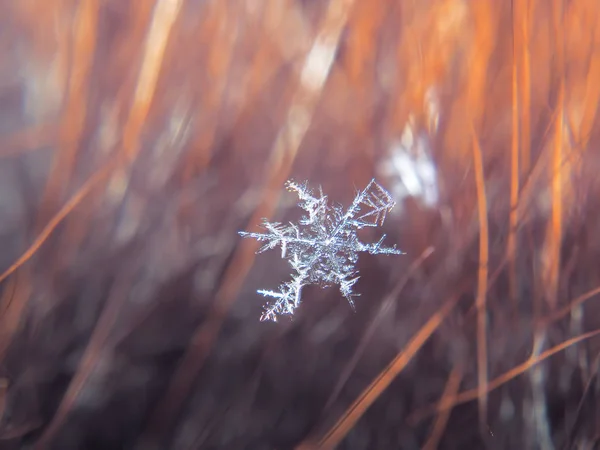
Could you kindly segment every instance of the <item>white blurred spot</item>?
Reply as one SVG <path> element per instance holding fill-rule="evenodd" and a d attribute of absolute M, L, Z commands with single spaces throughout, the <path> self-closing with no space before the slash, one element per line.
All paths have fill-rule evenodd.
<path fill-rule="evenodd" d="M 56 57 L 52 62 L 45 66 L 41 66 L 31 60 L 23 69 L 22 75 L 24 82 L 23 108 L 27 119 L 33 122 L 41 122 L 58 113 L 64 94 L 64 86 L 61 79 L 60 60 Z"/>
<path fill-rule="evenodd" d="M 406 126 L 400 139 L 391 146 L 388 158 L 384 160 L 379 169 L 380 173 L 395 183 L 390 187 L 391 194 L 401 208 L 402 201 L 408 197 L 412 197 L 419 200 L 425 207 L 432 207 L 437 204 L 439 197 L 436 166 L 431 156 L 428 136 L 422 133 L 415 136 L 411 120 Z"/>
<path fill-rule="evenodd" d="M 320 36 L 310 51 L 303 68 L 301 76 L 301 82 L 304 87 L 310 91 L 317 91 L 321 89 L 326 79 L 333 61 L 336 49 L 335 42 L 328 42 Z"/>
<path fill-rule="evenodd" d="M 425 100 L 425 109 L 427 116 L 428 123 L 427 124 L 430 135 L 435 135 L 437 132 L 439 124 L 439 116 L 440 114 L 439 109 L 440 109 L 438 93 L 435 87 L 430 87 L 426 92 L 424 102 Z"/>
<path fill-rule="evenodd" d="M 185 144 L 188 140 L 191 133 L 192 121 L 192 108 L 184 93 L 172 110 L 164 130 L 158 137 L 151 153 L 151 159 L 145 179 L 149 186 L 153 189 L 161 189 L 165 185 L 175 169 L 177 161 L 179 161 Z"/>

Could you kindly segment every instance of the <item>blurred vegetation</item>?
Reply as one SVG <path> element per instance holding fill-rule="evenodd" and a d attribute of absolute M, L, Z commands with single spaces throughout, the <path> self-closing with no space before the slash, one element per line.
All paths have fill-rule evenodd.
<path fill-rule="evenodd" d="M 598 394 L 600 253 L 593 230 L 600 230 L 599 187 L 600 2 L 589 0 L 377 0 L 42 0 L 0 2 L 0 244 L 0 448 L 346 449 L 593 449 L 600 443 Z M 295 200 L 282 188 L 287 178 L 306 179 L 345 204 L 374 176 L 399 202 L 385 227 L 389 242 L 397 243 L 408 256 L 361 260 L 356 314 L 334 290 L 307 289 L 296 319 L 268 325 L 258 321 L 262 300 L 255 289 L 280 283 L 288 270 L 276 256 L 254 259 L 258 243 L 239 239 L 237 230 L 255 230 L 262 218 L 287 221 Z"/>

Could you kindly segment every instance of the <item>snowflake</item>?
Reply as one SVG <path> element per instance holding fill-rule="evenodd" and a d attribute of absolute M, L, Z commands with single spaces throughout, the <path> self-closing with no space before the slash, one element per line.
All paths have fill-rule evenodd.
<path fill-rule="evenodd" d="M 307 214 L 300 219 L 298 224 L 290 223 L 286 225 L 264 221 L 263 225 L 267 233 L 238 232 L 243 237 L 249 237 L 265 243 L 258 253 L 280 246 L 282 259 L 287 259 L 295 273 L 291 281 L 281 284 L 278 291 L 258 290 L 258 294 L 275 299 L 266 305 L 260 320 L 277 320 L 278 315 L 293 314 L 300 302 L 302 288 L 307 285 L 314 284 L 324 287 L 338 285 L 341 293 L 354 309 L 354 297 L 359 296 L 352 290 L 359 277 L 355 267 L 360 252 L 367 252 L 371 254 L 404 254 L 395 247 L 383 247 L 384 234 L 375 244 L 366 244 L 360 241 L 356 231 L 366 227 L 375 227 L 383 224 L 387 214 L 395 205 L 389 193 L 372 179 L 364 190 L 358 191 L 352 204 L 345 212 L 339 204 L 330 205 L 321 188 L 317 198 L 308 187 L 307 182 L 299 183 L 290 180 L 285 184 L 288 191 L 296 193 L 299 198 L 299 205 Z"/>

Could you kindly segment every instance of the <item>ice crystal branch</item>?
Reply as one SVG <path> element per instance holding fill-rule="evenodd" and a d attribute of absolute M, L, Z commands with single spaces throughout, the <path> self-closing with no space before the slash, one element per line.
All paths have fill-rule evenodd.
<path fill-rule="evenodd" d="M 266 233 L 238 232 L 242 236 L 256 239 L 264 244 L 257 253 L 280 247 L 282 258 L 287 260 L 295 272 L 291 280 L 280 285 L 278 291 L 258 290 L 259 294 L 274 299 L 266 306 L 260 321 L 269 320 L 276 321 L 278 315 L 293 314 L 295 309 L 299 306 L 302 287 L 311 284 L 316 284 L 324 287 L 338 285 L 341 293 L 354 308 L 354 297 L 360 295 L 353 292 L 353 287 L 359 278 L 358 273 L 355 267 L 360 252 L 367 252 L 371 254 L 404 254 L 394 246 L 389 248 L 383 245 L 384 235 L 375 244 L 366 244 L 360 241 L 356 231 L 366 227 L 375 227 L 383 224 L 387 214 L 395 205 L 389 193 L 372 179 L 365 189 L 357 192 L 353 202 L 345 212 L 340 205 L 330 204 L 320 188 L 317 197 L 308 187 L 308 183 L 286 182 L 286 189 L 299 197 L 299 205 L 306 213 L 297 224 L 290 223 L 286 225 L 279 223 L 263 222 Z"/>

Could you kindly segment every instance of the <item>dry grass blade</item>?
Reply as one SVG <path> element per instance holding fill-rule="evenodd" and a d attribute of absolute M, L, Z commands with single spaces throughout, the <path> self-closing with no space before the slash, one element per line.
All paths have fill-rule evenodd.
<path fill-rule="evenodd" d="M 433 450 L 437 449 L 450 415 L 451 409 L 448 409 L 440 412 L 435 422 L 430 436 L 422 448 L 422 450 Z M 440 400 L 440 404 L 451 402 L 453 398 L 455 398 L 461 383 L 463 375 L 463 367 L 461 363 L 458 363 L 453 369 L 448 379 L 442 396 Z"/>
<path fill-rule="evenodd" d="M 520 45 L 515 49 L 521 56 L 521 76 L 519 85 L 521 93 L 520 104 L 520 135 L 521 175 L 528 175 L 531 167 L 531 67 L 531 63 L 529 35 L 531 15 L 532 0 L 521 0 L 513 3 L 513 8 L 517 9 L 518 20 L 516 22 L 516 26 L 521 25 Z M 519 56 L 515 53 L 514 57 Z"/>
<path fill-rule="evenodd" d="M 298 445 L 297 450 L 319 449 L 324 450 L 333 449 L 338 445 L 371 405 L 376 401 L 398 375 L 408 364 L 419 350 L 438 328 L 459 299 L 459 295 L 449 300 L 426 322 L 392 361 L 359 396 L 330 430 L 316 444 L 308 441 Z"/>
<path fill-rule="evenodd" d="M 487 208 L 484 171 L 482 154 L 474 130 L 472 130 L 473 159 L 476 179 L 480 233 L 478 284 L 476 301 L 477 313 L 477 348 L 479 404 L 479 421 L 481 433 L 485 433 L 487 425 L 487 393 L 488 371 L 487 340 L 487 294 L 489 246 Z"/>
<path fill-rule="evenodd" d="M 569 302 L 566 306 L 552 313 L 547 317 L 541 320 L 538 326 L 544 328 L 548 326 L 552 323 L 564 317 L 575 308 L 583 304 L 588 300 L 599 294 L 600 294 L 600 287 L 597 287 L 579 296 L 573 300 Z"/>
<path fill-rule="evenodd" d="M 3 360 L 10 345 L 22 322 L 22 318 L 25 311 L 32 289 L 25 270 L 20 272 L 16 272 L 14 276 L 7 281 L 6 289 L 2 294 L 0 300 L 2 304 L 2 310 L 0 314 L 0 360 Z"/>
<path fill-rule="evenodd" d="M 510 297 L 516 314 L 517 308 L 517 271 L 516 260 L 517 238 L 517 228 L 519 220 L 518 211 L 518 207 L 520 183 L 520 172 L 519 161 L 520 157 L 519 140 L 520 135 L 519 131 L 520 109 L 519 101 L 518 64 L 517 66 L 519 44 L 518 40 L 516 22 L 517 24 L 517 10 L 512 6 L 513 11 L 512 20 L 513 46 L 512 79 L 512 131 L 511 154 L 511 177 L 510 202 L 509 233 L 507 247 L 507 257 L 509 264 L 509 286 Z"/>
<path fill-rule="evenodd" d="M 569 174 L 564 174 L 565 168 L 563 167 L 564 123 L 564 81 L 561 81 L 561 85 L 559 91 L 558 107 L 554 140 L 552 172 L 552 217 L 548 235 L 548 256 L 549 260 L 546 263 L 546 272 L 545 277 L 547 281 L 547 288 L 546 295 L 551 308 L 554 309 L 557 305 L 557 293 L 559 285 L 559 276 L 561 256 L 561 247 L 563 228 L 563 186 L 564 180 Z"/>
<path fill-rule="evenodd" d="M 489 382 L 487 387 L 488 393 L 496 389 L 528 371 L 534 366 L 567 348 L 578 343 L 600 335 L 600 329 L 595 330 L 570 339 L 541 353 L 534 358 L 530 358 L 526 361 L 494 379 Z M 460 392 L 454 399 L 450 399 L 439 404 L 427 406 L 419 409 L 411 414 L 408 419 L 409 423 L 415 424 L 432 415 L 456 406 L 462 404 L 475 400 L 479 398 L 479 388 Z"/>
<path fill-rule="evenodd" d="M 0 282 L 5 280 L 19 268 L 32 258 L 38 250 L 61 222 L 90 194 L 92 190 L 108 176 L 115 165 L 115 160 L 108 163 L 87 180 L 84 184 L 51 219 L 36 238 L 30 246 L 14 263 L 0 275 Z"/>

